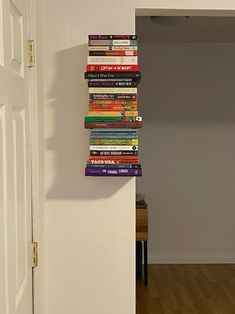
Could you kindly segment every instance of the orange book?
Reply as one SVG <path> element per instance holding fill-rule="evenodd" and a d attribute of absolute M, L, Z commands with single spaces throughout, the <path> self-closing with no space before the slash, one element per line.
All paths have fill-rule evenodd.
<path fill-rule="evenodd" d="M 90 111 L 88 112 L 88 116 L 138 116 L 138 111 L 128 111 L 122 110 L 124 111 Z"/>
<path fill-rule="evenodd" d="M 123 110 L 130 111 L 137 111 L 137 105 L 135 104 L 112 105 L 105 105 L 107 104 L 99 105 L 92 104 L 90 105 L 89 106 L 89 111 L 125 111 Z"/>

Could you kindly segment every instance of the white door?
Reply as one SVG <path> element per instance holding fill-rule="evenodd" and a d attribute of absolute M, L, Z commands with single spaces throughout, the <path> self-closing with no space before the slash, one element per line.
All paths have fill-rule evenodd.
<path fill-rule="evenodd" d="M 32 283 L 31 250 L 32 233 L 31 226 L 31 172 L 30 135 L 29 77 L 25 58 L 26 54 L 26 43 L 28 39 L 29 31 L 29 9 L 28 0 L 0 0 L 0 314 L 32 314 Z"/>

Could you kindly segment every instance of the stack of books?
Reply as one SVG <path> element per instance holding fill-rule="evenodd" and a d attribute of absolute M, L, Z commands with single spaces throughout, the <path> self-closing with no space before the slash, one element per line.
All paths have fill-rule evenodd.
<path fill-rule="evenodd" d="M 141 76 L 139 69 L 137 55 L 137 35 L 89 35 L 89 54 L 87 62 L 87 70 L 84 78 L 88 80 L 89 94 L 89 109 L 88 114 L 85 118 L 85 128 L 91 129 L 90 134 L 90 156 L 85 169 L 85 175 L 90 176 L 142 176 L 142 171 L 138 154 L 138 142 L 137 129 L 142 127 L 142 117 L 139 116 L 138 108 L 137 89 Z"/>

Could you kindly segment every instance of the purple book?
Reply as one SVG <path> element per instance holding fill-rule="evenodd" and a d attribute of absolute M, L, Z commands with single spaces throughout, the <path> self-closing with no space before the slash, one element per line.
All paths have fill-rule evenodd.
<path fill-rule="evenodd" d="M 137 169 L 131 169 L 113 168 L 105 168 L 107 169 L 99 168 L 87 168 L 89 167 L 85 168 L 85 176 L 142 176 L 142 170 L 141 168 Z"/>

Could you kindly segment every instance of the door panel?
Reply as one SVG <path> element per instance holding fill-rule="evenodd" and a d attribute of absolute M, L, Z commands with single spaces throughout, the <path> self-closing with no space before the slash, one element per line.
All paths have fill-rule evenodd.
<path fill-rule="evenodd" d="M 24 109 L 13 107 L 12 115 L 13 129 L 13 150 L 14 184 L 14 196 L 15 224 L 14 222 L 15 230 L 15 239 L 16 273 L 16 289 L 17 293 L 16 298 L 16 305 L 18 305 L 20 301 L 22 295 L 26 287 L 27 281 L 27 271 L 28 267 L 27 252 L 27 240 L 28 236 L 27 223 L 27 216 L 26 191 L 26 163 L 25 158 L 26 154 L 25 149 L 25 115 Z"/>
<path fill-rule="evenodd" d="M 3 36 L 3 11 L 2 0 L 0 0 L 0 65 L 3 65 L 4 61 L 3 57 L 4 53 L 4 49 Z"/>
<path fill-rule="evenodd" d="M 29 32 L 28 0 L 0 0 L 2 5 L 2 27 L 3 56 L 0 60 L 0 166 L 0 228 L 0 254 L 0 274 L 4 269 L 4 275 L 0 279 L 4 284 L 0 286 L 0 313 L 13 314 L 32 314 L 32 283 L 31 250 L 32 235 L 31 224 L 31 176 L 30 127 L 30 115 L 28 69 L 25 65 L 24 59 L 26 52 L 25 48 Z"/>
<path fill-rule="evenodd" d="M 1 251 L 0 258 L 0 283 L 4 283 L 2 289 L 0 289 L 0 313 L 4 313 L 8 314 L 7 305 L 7 250 L 6 246 L 7 238 L 7 231 L 6 226 L 7 228 L 6 219 L 7 212 L 6 201 L 6 189 L 7 185 L 6 178 L 6 155 L 5 132 L 5 109 L 3 104 L 0 104 L 0 210 L 0 253 Z"/>
<path fill-rule="evenodd" d="M 10 42 L 11 58 L 10 62 L 11 66 L 11 69 L 15 70 L 18 74 L 23 75 L 23 69 L 24 71 L 23 64 L 23 43 L 22 39 L 23 31 L 23 18 L 21 13 L 18 8 L 14 5 L 12 1 L 9 2 L 10 6 L 9 5 L 10 13 Z"/>

